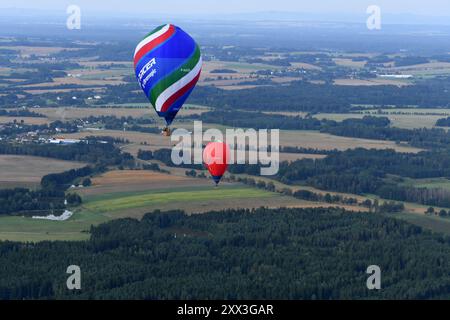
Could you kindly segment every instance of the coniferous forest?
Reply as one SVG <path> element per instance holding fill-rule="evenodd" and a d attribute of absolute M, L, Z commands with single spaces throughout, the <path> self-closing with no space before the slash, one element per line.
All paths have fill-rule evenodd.
<path fill-rule="evenodd" d="M 83 242 L 0 243 L 0 299 L 66 299 L 77 298 L 100 299 L 336 299 L 382 299 L 386 298 L 427 299 L 450 299 L 450 239 L 423 230 L 416 226 L 378 214 L 347 212 L 341 209 L 269 209 L 261 208 L 256 210 L 230 210 L 190 216 L 178 211 L 149 213 L 141 220 L 128 219 L 116 220 L 92 228 L 90 240 Z M 81 290 L 66 290 L 66 268 L 72 264 L 81 266 Z M 382 290 L 368 290 L 366 286 L 368 275 L 365 271 L 369 265 L 378 265 L 382 273 Z"/>

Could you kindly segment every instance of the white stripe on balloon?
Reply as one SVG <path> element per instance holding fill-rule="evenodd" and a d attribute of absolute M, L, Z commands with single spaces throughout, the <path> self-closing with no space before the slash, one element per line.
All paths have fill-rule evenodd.
<path fill-rule="evenodd" d="M 134 57 L 135 57 L 138 51 L 148 43 L 161 36 L 169 30 L 170 26 L 170 24 L 168 24 L 163 27 L 163 28 L 156 32 L 150 35 L 141 41 L 137 46 L 135 50 Z"/>
<path fill-rule="evenodd" d="M 160 94 L 157 99 L 155 105 L 156 103 L 155 107 L 157 111 L 161 111 L 163 104 L 174 94 L 190 82 L 198 75 L 201 70 L 202 64 L 202 59 L 201 56 L 198 62 L 194 68 L 187 74 L 169 87 Z"/>

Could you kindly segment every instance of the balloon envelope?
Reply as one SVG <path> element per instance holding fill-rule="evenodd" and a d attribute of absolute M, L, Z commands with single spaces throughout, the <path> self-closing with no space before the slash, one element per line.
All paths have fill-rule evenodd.
<path fill-rule="evenodd" d="M 177 113 L 183 105 L 195 86 L 200 76 L 202 65 L 200 49 L 192 37 L 190 36 L 180 28 L 171 24 L 166 24 L 155 29 L 151 32 L 137 45 L 134 55 L 134 64 L 136 77 L 142 89 L 159 116 L 165 118 L 167 125 L 170 125 Z"/>
<path fill-rule="evenodd" d="M 212 176 L 212 177 L 216 184 L 218 184 L 221 178 L 227 169 L 229 161 L 230 161 L 229 157 L 230 153 L 229 147 L 226 143 L 220 142 L 209 142 L 203 152 L 203 161 L 206 167 Z"/>

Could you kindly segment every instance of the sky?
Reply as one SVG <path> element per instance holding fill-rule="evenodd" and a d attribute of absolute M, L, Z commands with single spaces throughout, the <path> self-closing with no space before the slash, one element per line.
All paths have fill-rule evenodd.
<path fill-rule="evenodd" d="M 335 14 L 364 14 L 369 5 L 379 5 L 383 13 L 394 14 L 406 14 L 436 16 L 450 16 L 450 0 L 321 0 L 124 0 L 1 0 L 0 9 L 9 8 L 39 9 L 45 11 L 64 11 L 67 6 L 73 4 L 77 5 L 86 12 L 92 12 L 138 14 L 146 13 L 150 14 L 167 13 L 181 15 L 208 14 L 215 14 L 219 13 L 226 14 L 275 11 L 280 12 L 322 13 L 326 15 Z"/>

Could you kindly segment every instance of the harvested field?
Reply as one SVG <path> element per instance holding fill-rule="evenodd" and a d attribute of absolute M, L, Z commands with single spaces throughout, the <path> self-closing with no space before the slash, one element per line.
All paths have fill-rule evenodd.
<path fill-rule="evenodd" d="M 211 181 L 204 179 L 199 179 L 182 176 L 143 170 L 118 170 L 114 171 L 110 171 L 102 175 L 92 179 L 92 187 L 80 189 L 76 192 L 83 196 L 87 196 L 100 195 L 109 193 L 126 192 L 132 192 L 154 190 L 175 187 L 179 188 L 193 186 L 211 186 Z"/>
<path fill-rule="evenodd" d="M 346 67 L 355 68 L 362 68 L 366 65 L 367 61 L 354 61 L 350 58 L 334 58 L 333 60 L 337 65 Z"/>
<path fill-rule="evenodd" d="M 413 84 L 410 81 L 406 80 L 383 79 L 375 79 L 371 80 L 361 79 L 336 79 L 333 81 L 334 85 L 355 86 L 365 86 L 386 85 L 392 85 L 400 87 L 409 85 Z"/>
<path fill-rule="evenodd" d="M 420 149 L 403 145 L 398 145 L 394 142 L 390 141 L 376 140 L 365 139 L 344 137 L 336 136 L 316 131 L 280 131 L 280 146 L 293 146 L 309 148 L 314 148 L 326 150 L 331 150 L 335 149 L 342 150 L 351 149 L 360 147 L 370 149 L 372 148 L 377 149 L 393 149 L 399 152 L 412 152 L 416 153 L 422 151 Z"/>
<path fill-rule="evenodd" d="M 40 157 L 16 155 L 0 155 L 0 186 L 8 185 L 8 187 L 19 186 L 38 186 L 42 177 L 47 174 L 61 172 L 76 168 L 83 167 L 85 164 L 78 162 L 60 160 Z"/>

